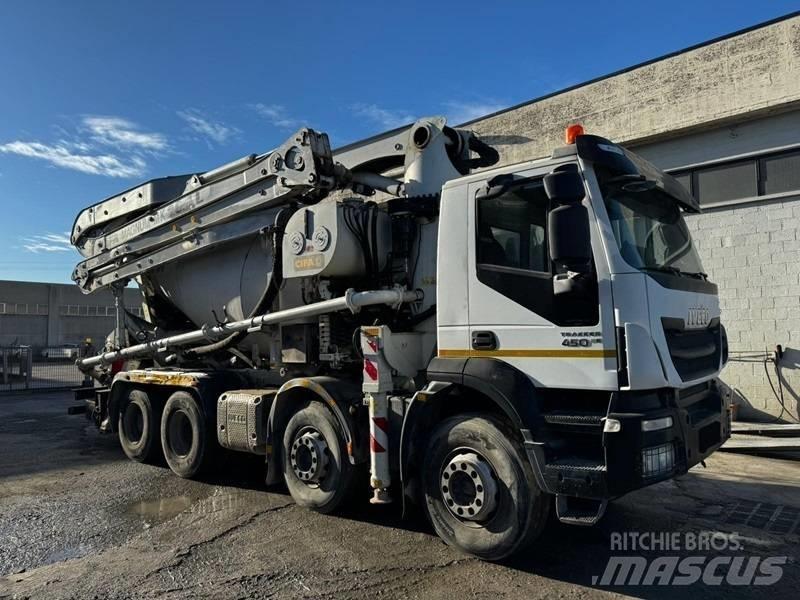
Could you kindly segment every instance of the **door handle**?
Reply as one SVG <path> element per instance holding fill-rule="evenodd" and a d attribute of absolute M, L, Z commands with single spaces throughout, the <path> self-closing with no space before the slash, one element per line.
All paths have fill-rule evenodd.
<path fill-rule="evenodd" d="M 498 346 L 498 341 L 496 335 L 491 331 L 474 331 L 472 334 L 472 348 L 476 350 L 495 350 Z"/>

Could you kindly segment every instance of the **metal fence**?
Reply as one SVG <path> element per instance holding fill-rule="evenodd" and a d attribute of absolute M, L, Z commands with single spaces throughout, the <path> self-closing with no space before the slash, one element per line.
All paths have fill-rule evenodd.
<path fill-rule="evenodd" d="M 77 357 L 77 349 L 67 348 L 46 348 L 36 351 L 28 346 L 14 346 L 10 347 L 0 347 L 0 393 L 30 390 L 48 390 L 67 389 L 81 385 L 83 381 L 83 375 L 74 363 Z"/>

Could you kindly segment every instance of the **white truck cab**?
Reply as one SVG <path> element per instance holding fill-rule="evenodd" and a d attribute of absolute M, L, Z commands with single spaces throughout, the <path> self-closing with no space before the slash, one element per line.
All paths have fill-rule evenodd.
<path fill-rule="evenodd" d="M 685 471 L 719 447 L 729 435 L 728 416 L 715 379 L 727 358 L 727 343 L 721 319 L 716 286 L 707 279 L 682 214 L 700 211 L 697 202 L 678 182 L 620 146 L 597 136 L 579 134 L 550 158 L 508 166 L 451 181 L 443 187 L 437 256 L 437 357 L 428 369 L 428 379 L 491 388 L 497 380 L 497 395 L 508 395 L 520 415 L 527 415 L 527 446 L 547 491 L 565 496 L 560 508 L 565 514 L 567 497 L 606 499 Z M 513 393 L 499 389 L 516 375 Z M 587 435 L 594 428 L 601 436 Z"/>

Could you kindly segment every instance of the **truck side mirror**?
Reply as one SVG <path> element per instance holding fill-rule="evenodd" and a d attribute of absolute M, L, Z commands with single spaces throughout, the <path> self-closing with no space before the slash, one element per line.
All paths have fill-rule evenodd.
<path fill-rule="evenodd" d="M 578 203 L 584 198 L 586 194 L 582 178 L 575 165 L 565 165 L 550 173 L 544 177 L 544 183 L 545 191 L 549 199 L 555 203 L 564 204 Z M 576 168 L 564 168 L 568 166 Z"/>
<path fill-rule="evenodd" d="M 592 258 L 588 212 L 581 202 L 586 193 L 581 176 L 576 170 L 561 170 L 548 174 L 544 179 L 544 185 L 548 198 L 558 205 L 548 213 L 548 230 L 550 259 L 559 267 L 578 272 L 587 272 Z"/>
<path fill-rule="evenodd" d="M 548 242 L 550 257 L 556 268 L 553 280 L 553 293 L 562 322 L 593 323 L 598 319 L 597 283 L 593 268 L 588 210 L 581 202 L 586 195 L 584 184 L 576 165 L 567 165 L 545 176 L 544 185 L 547 196 L 554 206 L 548 214 Z"/>

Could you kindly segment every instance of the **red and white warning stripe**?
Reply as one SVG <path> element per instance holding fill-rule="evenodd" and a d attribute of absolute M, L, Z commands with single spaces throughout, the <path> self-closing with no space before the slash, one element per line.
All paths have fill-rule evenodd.
<path fill-rule="evenodd" d="M 388 439 L 389 427 L 387 418 L 380 416 L 371 417 L 370 428 L 370 446 L 371 452 L 379 453 L 386 452 L 388 445 Z"/>

